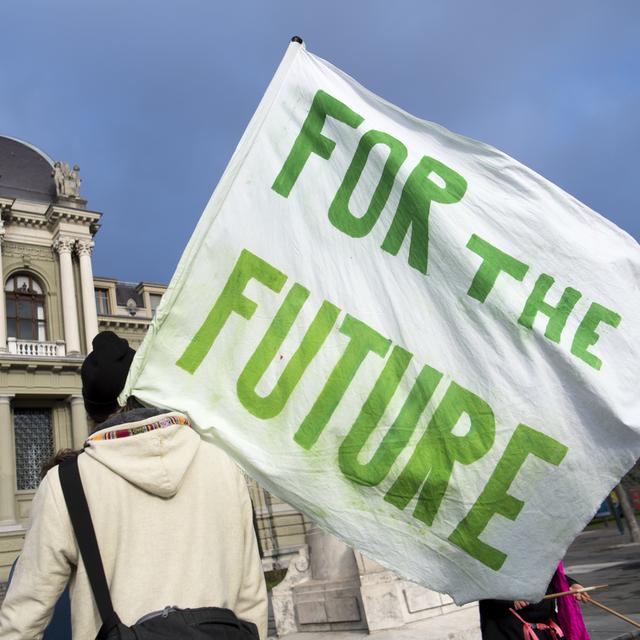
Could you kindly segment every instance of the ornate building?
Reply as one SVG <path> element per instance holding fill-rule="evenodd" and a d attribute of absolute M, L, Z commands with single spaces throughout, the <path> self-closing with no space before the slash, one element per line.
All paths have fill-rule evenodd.
<path fill-rule="evenodd" d="M 90 209 L 80 195 L 79 167 L 53 161 L 42 151 L 25 142 L 0 135 L 0 311 L 0 368 L 0 586 L 7 578 L 9 569 L 21 547 L 28 521 L 31 501 L 38 485 L 41 461 L 60 448 L 80 448 L 89 431 L 81 393 L 80 367 L 97 331 L 109 329 L 128 339 L 133 348 L 139 346 L 166 286 L 147 282 L 129 283 L 93 275 L 92 252 L 103 214 Z M 303 542 L 308 523 L 302 515 L 250 483 L 266 568 L 283 566 Z"/>

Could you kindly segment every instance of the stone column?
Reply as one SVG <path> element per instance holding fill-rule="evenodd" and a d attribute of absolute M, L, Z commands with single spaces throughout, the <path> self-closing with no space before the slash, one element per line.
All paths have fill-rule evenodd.
<path fill-rule="evenodd" d="M 73 274 L 72 257 L 72 252 L 75 241 L 69 238 L 59 237 L 54 244 L 54 249 L 59 253 L 60 259 L 60 266 L 63 312 L 66 347 L 66 353 L 70 355 L 80 353 L 80 346 L 78 322 L 77 309 Z"/>
<path fill-rule="evenodd" d="M 0 525 L 15 525 L 16 521 L 15 504 L 15 455 L 13 437 L 13 425 L 10 404 L 13 395 L 0 395 Z"/>
<path fill-rule="evenodd" d="M 314 523 L 306 534 L 306 541 L 309 547 L 311 566 L 311 572 L 314 580 L 331 581 L 340 581 L 358 578 L 358 568 L 353 550 L 337 538 L 322 529 Z"/>
<path fill-rule="evenodd" d="M 7 334 L 6 313 L 6 309 L 4 285 L 4 279 L 2 259 L 2 244 L 4 237 L 4 223 L 0 218 L 0 352 L 5 352 L 7 349 Z"/>
<path fill-rule="evenodd" d="M 82 299 L 86 345 L 86 353 L 90 353 L 92 349 L 92 341 L 98 332 L 98 325 L 92 268 L 91 256 L 94 243 L 92 240 L 78 240 L 76 245 L 80 264 L 80 272 L 82 295 Z"/>
<path fill-rule="evenodd" d="M 81 449 L 88 436 L 88 429 L 86 413 L 82 396 L 74 396 L 69 397 L 71 409 L 72 432 L 73 448 L 76 449 Z"/>

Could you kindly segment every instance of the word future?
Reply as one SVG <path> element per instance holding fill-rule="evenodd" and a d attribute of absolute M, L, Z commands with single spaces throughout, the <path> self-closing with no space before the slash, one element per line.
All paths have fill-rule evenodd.
<path fill-rule="evenodd" d="M 391 346 L 391 341 L 360 320 L 347 313 L 338 330 L 349 339 L 349 343 L 326 380 L 311 409 L 293 435 L 294 441 L 309 451 L 318 440 L 367 355 L 373 352 L 384 359 L 391 348 L 391 353 L 338 452 L 339 468 L 350 481 L 374 487 L 386 478 L 398 457 L 406 447 L 428 402 L 444 375 L 429 365 L 424 366 L 412 386 L 399 413 L 369 462 L 362 464 L 357 458 L 371 434 L 377 427 L 413 356 L 399 345 Z M 487 402 L 452 380 L 405 466 L 386 493 L 384 500 L 402 510 L 419 494 L 413 516 L 428 525 L 432 524 L 447 490 L 454 463 L 471 464 L 487 454 L 495 443 L 495 414 Z M 328 300 L 323 302 L 293 355 L 268 396 L 258 395 L 256 388 L 293 326 L 310 292 L 299 283 L 294 283 L 285 296 L 269 327 L 238 378 L 236 388 L 239 401 L 253 416 L 267 420 L 280 414 L 310 363 L 320 350 L 342 311 Z M 510 495 L 508 490 L 528 456 L 534 455 L 553 465 L 559 465 L 568 450 L 564 444 L 524 424 L 519 424 L 477 501 L 448 539 L 492 569 L 499 570 L 508 555 L 480 540 L 479 536 L 496 513 L 515 521 L 525 503 Z M 216 302 L 202 325 L 176 364 L 193 375 L 210 350 L 232 312 L 249 321 L 257 310 L 257 303 L 246 296 L 243 291 L 252 279 L 279 294 L 288 279 L 280 270 L 244 249 Z M 452 430 L 464 415 L 468 416 L 470 427 L 465 436 L 456 436 Z"/>

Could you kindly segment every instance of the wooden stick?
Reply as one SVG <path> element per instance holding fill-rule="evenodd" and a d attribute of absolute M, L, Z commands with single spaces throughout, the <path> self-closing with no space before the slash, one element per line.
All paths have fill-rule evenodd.
<path fill-rule="evenodd" d="M 588 602 L 601 609 L 627 622 L 637 628 L 640 628 L 640 623 L 639 623 L 624 615 L 606 606 L 599 602 L 589 598 Z"/>
<path fill-rule="evenodd" d="M 544 600 L 580 593 L 591 591 L 597 589 L 608 587 L 608 585 L 606 584 L 584 587 L 580 589 L 561 592 L 549 594 L 544 596 L 543 599 Z"/>

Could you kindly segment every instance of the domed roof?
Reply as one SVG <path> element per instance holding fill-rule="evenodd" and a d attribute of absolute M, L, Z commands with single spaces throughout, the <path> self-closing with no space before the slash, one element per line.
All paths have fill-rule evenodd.
<path fill-rule="evenodd" d="M 6 136 L 0 136 L 0 197 L 15 198 L 38 202 L 50 202 L 56 198 L 56 189 L 52 174 L 53 168 L 53 161 L 45 153 L 26 142 Z"/>

